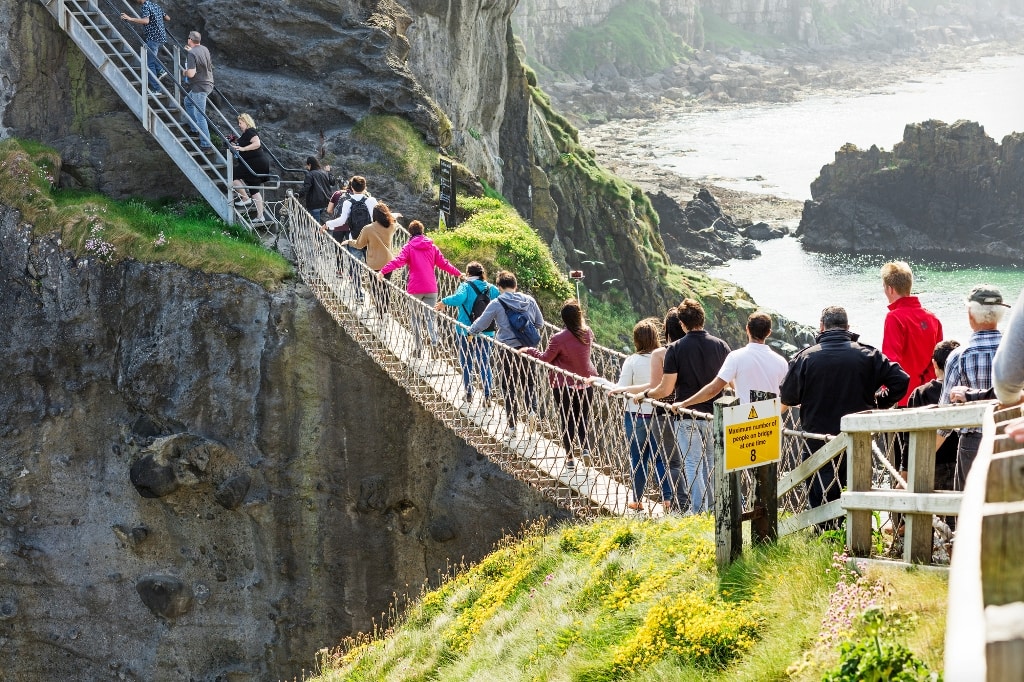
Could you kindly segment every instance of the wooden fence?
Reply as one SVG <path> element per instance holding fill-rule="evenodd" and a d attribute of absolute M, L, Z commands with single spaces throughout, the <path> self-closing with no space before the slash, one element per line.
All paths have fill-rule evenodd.
<path fill-rule="evenodd" d="M 976 403 L 960 406 L 871 411 L 848 415 L 841 420 L 842 432 L 779 478 L 773 465 L 761 467 L 745 487 L 751 508 L 745 512 L 741 509 L 740 474 L 724 472 L 723 409 L 735 404 L 735 398 L 722 398 L 715 404 L 716 426 L 715 430 L 716 448 L 714 479 L 716 494 L 716 544 L 718 565 L 724 568 L 742 553 L 742 521 L 753 521 L 751 536 L 755 542 L 772 540 L 776 534 L 784 535 L 846 516 L 847 546 L 852 556 L 869 557 L 873 547 L 873 511 L 904 514 L 905 523 L 903 560 L 909 563 L 931 563 L 933 536 L 932 515 L 959 515 L 962 493 L 948 491 L 934 491 L 936 430 L 979 426 L 993 410 L 991 403 Z M 837 499 L 815 507 L 806 508 L 778 519 L 778 510 L 787 496 L 799 491 L 824 467 L 832 465 L 845 454 L 845 489 Z M 906 488 L 901 490 L 881 482 L 876 474 L 880 467 L 892 468 L 878 442 L 892 442 L 896 433 L 907 433 L 908 455 Z M 783 438 L 800 438 L 796 434 Z"/>
<path fill-rule="evenodd" d="M 966 482 L 958 523 L 956 543 L 951 564 L 945 652 L 945 679 L 952 681 L 1018 682 L 1024 678 L 1024 504 L 1024 448 L 1002 434 L 1006 422 L 1023 414 L 1020 406 L 997 412 L 990 407 L 983 424 L 983 441 Z"/>

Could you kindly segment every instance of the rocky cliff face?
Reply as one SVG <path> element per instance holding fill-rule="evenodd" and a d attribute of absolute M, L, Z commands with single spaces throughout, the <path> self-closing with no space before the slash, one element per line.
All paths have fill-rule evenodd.
<path fill-rule="evenodd" d="M 1024 196 L 1019 192 L 1024 174 L 1024 134 L 1014 133 L 998 143 L 986 135 L 982 126 L 964 120 L 950 125 L 936 120 L 906 126 L 902 141 L 889 152 L 873 147 L 867 151 L 845 146 L 811 185 L 812 199 L 806 203 L 797 235 L 802 235 L 805 248 L 827 251 L 906 253 L 940 256 L 972 257 L 981 260 L 1020 263 L 1024 257 L 1024 249 L 1020 242 L 1020 226 L 1024 217 Z"/>
<path fill-rule="evenodd" d="M 292 284 L 272 293 L 238 277 L 210 276 L 173 266 L 76 260 L 61 249 L 57 235 L 38 239 L 13 211 L 0 207 L 0 312 L 7 325 L 0 342 L 0 559 L 0 670 L 2 679 L 255 680 L 290 678 L 312 664 L 314 651 L 358 630 L 369 629 L 397 593 L 414 593 L 450 561 L 481 557 L 502 534 L 538 516 L 561 513 L 460 441 L 421 409 L 339 330 L 302 285 Z"/>

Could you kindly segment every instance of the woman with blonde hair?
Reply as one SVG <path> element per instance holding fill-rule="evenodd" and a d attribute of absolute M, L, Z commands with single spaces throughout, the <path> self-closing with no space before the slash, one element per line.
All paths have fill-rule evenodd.
<path fill-rule="evenodd" d="M 242 134 L 230 147 L 237 153 L 233 171 L 234 178 L 232 183 L 239 197 L 234 203 L 235 207 L 242 208 L 255 204 L 257 215 L 253 225 L 265 225 L 264 202 L 260 190 L 270 172 L 270 161 L 262 146 L 253 118 L 247 113 L 243 113 L 238 116 L 237 122 Z M 251 195 L 245 189 L 252 186 Z"/>

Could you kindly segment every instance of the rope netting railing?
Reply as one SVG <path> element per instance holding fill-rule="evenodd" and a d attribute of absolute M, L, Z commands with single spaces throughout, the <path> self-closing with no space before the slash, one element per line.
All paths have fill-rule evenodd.
<path fill-rule="evenodd" d="M 466 327 L 405 293 L 407 272 L 398 269 L 384 282 L 325 232 L 293 196 L 283 200 L 286 235 L 293 249 L 299 274 L 332 316 L 396 382 L 403 386 L 419 403 L 469 443 L 514 476 L 537 487 L 560 504 L 584 516 L 600 513 L 661 515 L 670 509 L 688 510 L 694 489 L 703 490 L 700 481 L 711 476 L 706 457 L 696 457 L 689 484 L 685 451 L 706 452 L 704 430 L 679 428 L 683 422 L 704 422 L 656 412 L 654 403 L 628 417 L 627 400 L 598 387 L 562 388 L 558 376 L 571 385 L 580 385 L 579 378 L 521 353 L 485 335 L 466 337 Z M 621 354 L 594 348 L 595 362 L 605 379 L 617 380 Z M 439 299 L 454 293 L 460 283 L 457 278 L 438 275 Z M 396 237 L 393 252 L 397 254 L 404 240 Z"/>
<path fill-rule="evenodd" d="M 467 338 L 465 328 L 446 312 L 437 311 L 405 293 L 408 271 L 399 268 L 384 282 L 324 231 L 293 196 L 280 203 L 288 239 L 293 247 L 300 274 L 326 308 L 371 357 L 431 413 L 514 476 L 535 485 L 553 499 L 580 514 L 604 513 L 661 515 L 667 511 L 702 512 L 713 508 L 711 477 L 713 469 L 712 416 L 685 410 L 677 416 L 665 404 L 647 400 L 636 406 L 625 396 L 609 394 L 609 385 L 616 381 L 625 355 L 595 344 L 591 356 L 606 384 L 584 387 L 580 378 L 518 352 L 484 335 Z M 779 511 L 794 516 L 839 497 L 846 479 L 844 448 L 834 445 L 835 453 L 809 476 L 779 488 Z M 837 437 L 800 431 L 799 409 L 785 412 L 779 480 L 783 482 L 814 453 Z M 872 478 L 876 488 L 896 488 L 902 481 L 891 463 L 896 459 L 897 438 L 878 436 Z M 438 270 L 438 300 L 456 293 L 461 280 Z M 747 470 L 740 475 L 744 504 L 752 504 L 753 473 Z M 401 228 L 394 235 L 392 252 L 397 254 L 409 238 Z M 542 332 L 541 350 L 557 328 L 548 324 Z"/>

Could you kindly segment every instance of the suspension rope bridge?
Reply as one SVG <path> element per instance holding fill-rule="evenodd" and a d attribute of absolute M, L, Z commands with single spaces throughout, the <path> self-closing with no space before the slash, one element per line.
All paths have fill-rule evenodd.
<path fill-rule="evenodd" d="M 226 142 L 234 132 L 239 112 L 218 89 L 208 101 L 206 112 L 212 138 L 223 146 L 206 151 L 190 133 L 184 105 L 189 96 L 182 82 L 153 82 L 147 66 L 148 48 L 134 26 L 120 21 L 121 11 L 137 16 L 131 3 L 111 0 L 39 0 L 221 218 L 230 223 L 239 223 L 292 251 L 299 273 L 334 319 L 396 381 L 427 410 L 511 474 L 536 487 L 558 503 L 583 516 L 603 513 L 660 516 L 671 509 L 686 513 L 693 483 L 684 472 L 684 454 L 691 446 L 680 433 L 698 434 L 697 429 L 677 429 L 680 419 L 707 419 L 711 416 L 687 411 L 678 416 L 668 413 L 664 404 L 648 401 L 655 408 L 643 432 L 626 439 L 625 398 L 610 395 L 606 387 L 587 390 L 584 408 L 564 414 L 547 382 L 550 373 L 565 373 L 484 336 L 477 336 L 468 355 L 456 321 L 404 293 L 405 273 L 398 270 L 388 283 L 380 283 L 367 268 L 323 232 L 297 199 L 272 197 L 292 183 L 273 173 L 264 179 L 266 229 L 257 230 L 251 208 L 234 205 L 233 172 L 235 158 Z M 797 422 L 788 421 L 780 477 L 799 470 L 806 455 Z M 625 355 L 594 343 L 591 359 L 599 375 L 614 383 Z M 493 400 L 483 400 L 485 386 L 475 386 L 475 401 L 468 397 L 458 350 L 462 343 L 466 362 L 477 362 L 474 382 L 493 375 Z M 807 508 L 807 484 L 789 484 L 780 496 L 780 508 L 795 513 Z M 172 75 L 181 74 L 184 47 L 169 35 L 170 40 L 156 56 Z M 439 297 L 453 294 L 460 281 L 440 272 Z M 263 136 L 263 147 L 281 173 L 299 173 L 303 170 L 284 167 Z M 393 238 L 396 253 L 409 238 L 402 229 Z M 556 329 L 547 323 L 542 331 L 542 347 Z M 825 462 L 838 475 L 838 462 Z M 692 450 L 704 452 L 698 442 Z"/>

